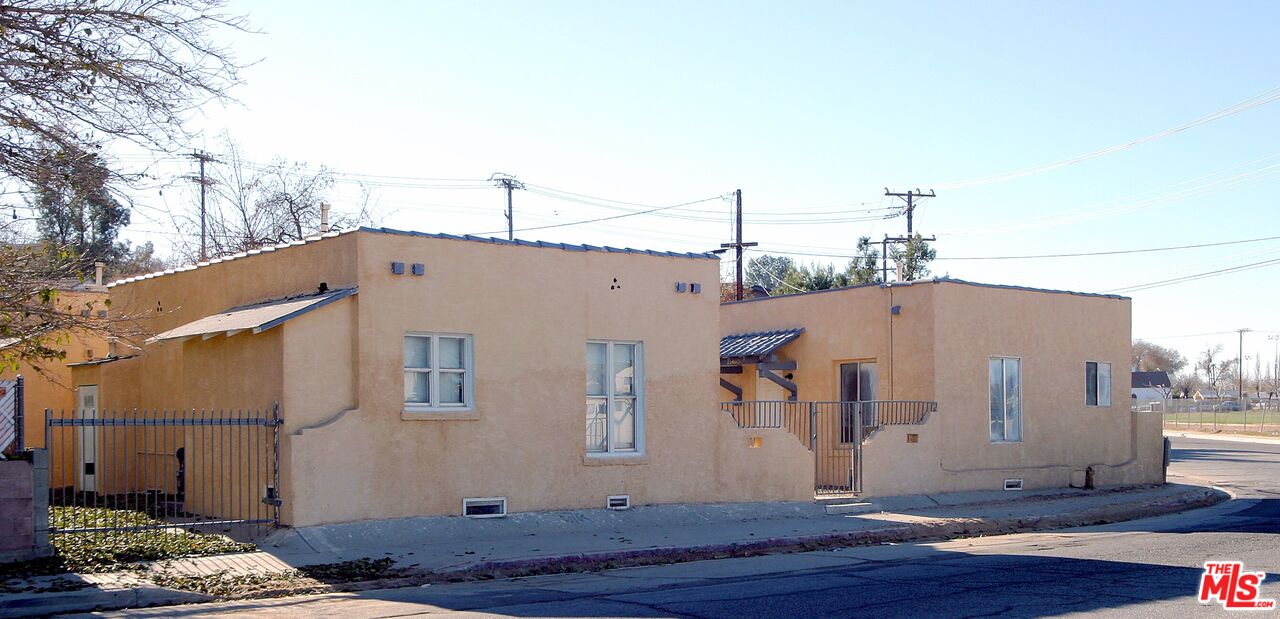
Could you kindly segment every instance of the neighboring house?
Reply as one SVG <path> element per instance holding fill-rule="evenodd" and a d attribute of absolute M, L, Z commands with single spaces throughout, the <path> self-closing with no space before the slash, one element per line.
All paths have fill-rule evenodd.
<path fill-rule="evenodd" d="M 1128 366 L 1132 303 L 1128 298 L 980 284 L 945 278 L 889 285 L 870 285 L 724 304 L 721 315 L 723 382 L 726 398 L 810 401 L 820 415 L 826 401 L 863 401 L 861 428 L 848 428 L 847 418 L 829 422 L 846 425 L 842 435 L 871 433 L 853 453 L 839 451 L 842 441 L 829 441 L 831 448 L 816 457 L 853 460 L 865 495 L 893 495 L 956 490 L 1000 489 L 1006 480 L 1021 480 L 1024 487 L 1058 487 L 1082 483 L 1089 468 L 1096 484 L 1149 483 L 1162 480 L 1162 441 L 1159 415 L 1132 413 L 1122 380 L 1111 380 Z M 803 420 L 788 424 L 806 434 L 812 430 Z M 936 413 L 906 402 L 936 403 Z"/>
<path fill-rule="evenodd" d="M 1134 404 L 1145 404 L 1169 399 L 1172 394 L 1171 381 L 1166 371 L 1132 371 L 1131 376 L 1132 389 L 1131 398 Z"/>
<path fill-rule="evenodd" d="M 69 490 L 156 495 L 187 513 L 242 519 L 239 508 L 195 495 L 212 480 L 235 505 L 279 504 L 279 523 L 296 526 L 390 517 L 474 513 L 588 508 L 632 504 L 813 500 L 815 494 L 889 495 L 959 490 L 1157 482 L 1162 478 L 1159 417 L 1131 413 L 1110 368 L 1128 367 L 1131 304 L 1127 298 L 980 285 L 946 279 L 720 303 L 716 256 L 363 229 L 322 236 L 110 284 L 111 312 L 145 317 L 138 356 L 100 359 L 72 367 L 78 417 L 99 416 L 57 436 L 53 461 L 75 461 Z M 282 423 L 266 448 L 200 439 L 210 409 L 272 410 L 277 402 Z M 274 427 L 271 416 L 244 413 L 241 424 Z M 256 477 L 236 477 L 227 472 L 252 463 Z"/>
<path fill-rule="evenodd" d="M 45 436 L 44 408 L 59 411 L 70 410 L 74 405 L 74 395 L 72 389 L 72 366 L 82 362 L 105 357 L 109 354 L 108 345 L 103 338 L 79 333 L 70 333 L 58 336 L 65 339 L 49 343 L 54 347 L 66 351 L 62 360 L 51 359 L 39 363 L 39 368 L 28 362 L 20 362 L 17 368 L 0 370 L 0 381 L 12 381 L 21 375 L 24 385 L 23 442 L 25 448 L 39 448 L 44 446 Z M 66 282 L 55 286 L 56 293 L 55 302 L 69 311 L 92 312 L 106 311 L 106 288 L 95 283 Z M 0 351 L 16 343 L 16 338 L 0 342 Z"/>
<path fill-rule="evenodd" d="M 1235 390 L 1217 390 L 1206 388 L 1197 390 L 1192 394 L 1192 398 L 1198 400 L 1209 400 L 1235 398 Z"/>

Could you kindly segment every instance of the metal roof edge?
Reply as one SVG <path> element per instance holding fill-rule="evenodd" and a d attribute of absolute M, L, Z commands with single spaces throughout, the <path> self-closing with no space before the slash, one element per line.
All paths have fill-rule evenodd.
<path fill-rule="evenodd" d="M 322 300 L 270 321 L 254 329 L 254 333 L 258 333 L 272 328 L 301 315 L 320 308 L 339 300 L 350 297 L 358 293 L 358 287 L 351 287 L 353 288 L 341 289 Z"/>
<path fill-rule="evenodd" d="M 1041 288 L 1019 285 L 986 283 L 948 277 L 936 277 L 927 279 L 904 282 L 896 282 L 883 285 L 887 287 L 898 287 L 927 284 L 951 283 L 979 287 L 1065 295 L 1123 300 L 1132 300 L 1131 297 L 1113 294 L 1084 292 L 1056 289 Z"/>
<path fill-rule="evenodd" d="M 873 287 L 888 289 L 899 287 L 908 287 L 917 285 L 950 283 L 978 287 L 1053 294 L 1120 300 L 1132 300 L 1131 297 L 1113 294 L 1084 292 L 1033 287 L 1007 284 L 995 284 L 978 282 L 948 277 L 935 277 L 933 278 L 903 282 L 879 283 L 872 283 L 764 297 L 723 302 L 721 305 L 730 305 L 784 299 L 826 293 L 854 290 Z"/>
<path fill-rule="evenodd" d="M 486 237 L 471 235 L 456 235 L 444 233 L 432 233 L 383 227 L 366 227 L 355 229 L 361 232 L 451 240 L 478 242 L 502 245 L 556 249 L 564 251 L 637 254 L 659 257 L 668 257 L 694 259 L 713 259 L 719 261 L 720 257 L 709 252 L 688 252 L 684 253 L 642 249 L 621 248 L 602 246 L 516 239 L 511 240 L 494 237 Z"/>

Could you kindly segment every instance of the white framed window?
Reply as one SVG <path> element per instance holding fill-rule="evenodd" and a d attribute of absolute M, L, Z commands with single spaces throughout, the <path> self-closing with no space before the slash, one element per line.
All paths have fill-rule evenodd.
<path fill-rule="evenodd" d="M 1111 407 L 1111 393 L 1112 389 L 1111 378 L 1111 364 L 1102 362 L 1085 362 L 1085 400 L 1086 406 Z"/>
<path fill-rule="evenodd" d="M 636 342 L 589 341 L 586 350 L 586 408 L 585 447 L 588 454 L 643 453 L 644 380 L 642 343 Z"/>
<path fill-rule="evenodd" d="M 1021 359 L 1014 357 L 991 357 L 989 361 L 989 381 L 990 439 L 993 443 L 1000 442 L 1022 442 L 1022 420 Z"/>
<path fill-rule="evenodd" d="M 474 403 L 472 336 L 463 334 L 409 333 L 404 336 L 404 393 L 405 409 L 411 411 L 464 411 L 473 409 Z"/>

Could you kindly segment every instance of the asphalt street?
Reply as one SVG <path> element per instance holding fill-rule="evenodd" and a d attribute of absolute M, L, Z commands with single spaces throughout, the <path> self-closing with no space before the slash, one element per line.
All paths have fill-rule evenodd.
<path fill-rule="evenodd" d="M 1192 512 L 1120 524 L 926 544 L 906 544 L 613 570 L 604 572 L 333 595 L 133 611 L 112 616 L 273 616 L 396 617 L 428 615 L 539 617 L 927 617 L 1034 616 L 1062 615 L 1178 617 L 1224 615 L 1222 607 L 1199 605 L 1195 596 L 1204 561 L 1211 559 L 1241 560 L 1249 570 L 1264 570 L 1263 597 L 1280 598 L 1280 445 L 1175 438 L 1171 475 L 1220 486 L 1237 497 L 1230 502 Z"/>

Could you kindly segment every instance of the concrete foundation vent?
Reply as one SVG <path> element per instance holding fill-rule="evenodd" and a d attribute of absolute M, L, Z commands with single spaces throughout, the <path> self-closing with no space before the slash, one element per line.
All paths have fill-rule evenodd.
<path fill-rule="evenodd" d="M 626 510 L 631 507 L 629 495 L 612 495 L 607 497 L 606 507 L 610 510 Z"/>
<path fill-rule="evenodd" d="M 1019 478 L 1014 479 L 1005 479 L 1003 489 L 1007 491 L 1018 491 L 1023 490 L 1023 479 Z"/>
<path fill-rule="evenodd" d="M 505 497 L 487 497 L 483 498 L 467 498 L 463 500 L 463 515 L 470 518 L 494 518 L 505 517 L 507 514 L 507 501 Z"/>

